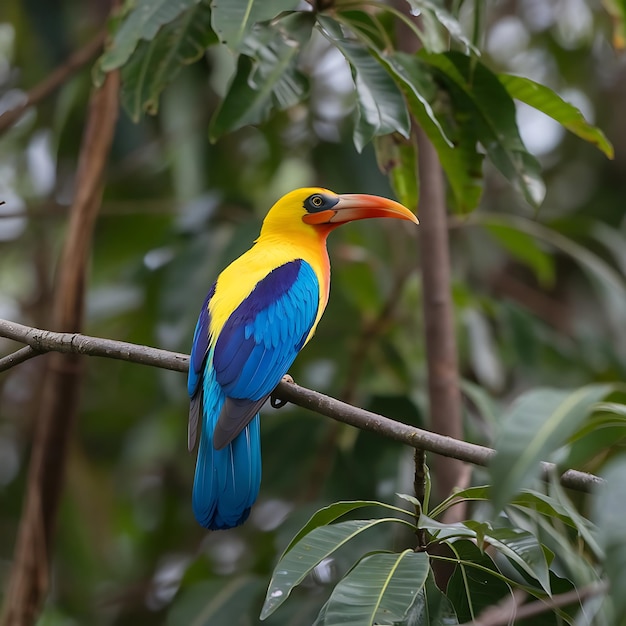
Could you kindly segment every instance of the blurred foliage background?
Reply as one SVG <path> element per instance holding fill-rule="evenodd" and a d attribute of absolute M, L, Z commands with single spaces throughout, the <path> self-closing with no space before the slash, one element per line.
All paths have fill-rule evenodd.
<path fill-rule="evenodd" d="M 495 70 L 519 73 L 551 87 L 603 130 L 616 148 L 613 161 L 539 112 L 520 104 L 517 119 L 526 146 L 541 161 L 548 194 L 537 213 L 488 165 L 485 171 L 485 193 L 477 212 L 450 216 L 457 331 L 466 404 L 466 439 L 490 445 L 500 410 L 522 391 L 538 384 L 572 388 L 592 381 L 623 380 L 626 374 L 626 296 L 621 287 L 626 267 L 625 223 L 626 165 L 626 58 L 612 47 L 612 23 L 602 4 L 589 0 L 503 0 L 484 4 L 484 61 Z M 289 540 L 317 507 L 338 499 L 378 499 L 393 502 L 395 493 L 412 489 L 411 450 L 296 408 L 266 409 L 262 421 L 264 485 L 249 522 L 235 531 L 208 534 L 194 522 L 190 504 L 194 459 L 186 450 L 187 395 L 184 375 L 103 359 L 90 361 L 58 525 L 51 594 L 40 624 L 255 624 L 272 567 Z M 84 332 L 188 353 L 197 313 L 217 272 L 251 245 L 267 209 L 281 194 L 299 186 L 319 184 L 339 192 L 392 193 L 369 144 L 359 155 L 351 144 L 353 97 L 350 73 L 341 55 L 320 36 L 314 36 L 303 59 L 311 78 L 309 102 L 277 114 L 259 127 L 245 127 L 210 144 L 207 129 L 235 67 L 228 49 L 214 45 L 200 62 L 185 68 L 163 94 L 157 115 L 134 122 L 123 112 L 118 123 L 94 245 Z M 355 223 L 332 235 L 329 245 L 333 271 L 332 298 L 315 338 L 298 358 L 291 373 L 299 383 L 407 423 L 425 427 L 425 381 L 417 252 L 409 231 L 393 222 Z M 85 68 L 0 137 L 0 289 L 0 317 L 46 329 L 55 264 L 64 232 L 92 74 Z M 0 113 L 22 101 L 25 92 L 101 29 L 109 8 L 104 2 L 5 0 L 0 4 Z M 21 511 L 42 361 L 40 357 L 0 376 L 0 585 L 5 587 Z M 366 550 L 371 536 L 323 568 L 268 624 L 311 624 L 337 573 Z M 622 444 L 609 430 L 580 467 L 595 472 Z M 460 18 L 470 25 L 474 17 L 467 6 Z M 10 343 L 0 339 L 0 353 L 9 353 Z"/>

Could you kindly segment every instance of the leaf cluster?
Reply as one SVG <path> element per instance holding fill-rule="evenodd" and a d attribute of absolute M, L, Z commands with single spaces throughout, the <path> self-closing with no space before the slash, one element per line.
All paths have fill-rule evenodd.
<path fill-rule="evenodd" d="M 209 135 L 213 141 L 246 125 L 262 123 L 276 112 L 306 104 L 315 63 L 308 53 L 312 41 L 322 37 L 344 58 L 353 78 L 354 110 L 353 143 L 359 152 L 375 138 L 380 167 L 389 174 L 399 200 L 416 207 L 419 185 L 416 181 L 416 148 L 412 119 L 421 126 L 435 147 L 450 185 L 451 201 L 462 213 L 475 209 L 482 194 L 482 163 L 484 154 L 534 208 L 540 206 L 546 192 L 538 163 L 525 147 L 517 127 L 514 98 L 536 108 L 612 157 L 612 147 L 600 130 L 586 122 L 579 110 L 548 88 L 522 77 L 494 73 L 480 58 L 479 51 L 467 37 L 457 17 L 433 0 L 410 0 L 410 9 L 422 16 L 420 28 L 405 14 L 385 3 L 339 3 L 321 11 L 297 10 L 294 0 L 212 2 L 201 0 L 173 3 L 140 0 L 115 24 L 112 44 L 100 60 L 99 72 L 121 68 L 126 106 L 134 121 L 144 112 L 156 113 L 159 95 L 183 66 L 199 59 L 211 47 L 221 43 L 235 56 L 236 64 L 229 86 L 210 124 Z M 409 55 L 396 33 L 396 23 L 403 23 L 420 43 L 421 51 Z"/>

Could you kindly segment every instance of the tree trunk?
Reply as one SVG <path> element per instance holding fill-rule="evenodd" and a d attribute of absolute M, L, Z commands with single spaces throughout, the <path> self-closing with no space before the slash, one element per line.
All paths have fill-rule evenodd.
<path fill-rule="evenodd" d="M 36 621 L 49 586 L 49 569 L 56 516 L 62 488 L 68 443 L 79 402 L 79 391 L 82 379 L 82 361 L 78 354 L 51 354 L 48 359 L 29 469 L 26 500 L 21 518 L 3 617 L 3 626 L 28 626 Z M 74 201 L 72 207 L 68 232 L 58 270 L 58 278 L 54 296 L 53 327 L 61 332 L 79 332 L 82 326 L 85 284 L 93 230 L 101 200 L 103 175 L 111 144 L 118 113 L 119 78 L 117 72 L 108 75 L 103 86 L 92 93 L 79 160 Z"/>

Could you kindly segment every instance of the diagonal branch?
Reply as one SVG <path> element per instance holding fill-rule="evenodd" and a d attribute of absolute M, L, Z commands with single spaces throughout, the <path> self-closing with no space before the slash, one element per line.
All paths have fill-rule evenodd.
<path fill-rule="evenodd" d="M 345 403 L 320 393 L 289 382 L 281 382 L 273 394 L 281 400 L 295 404 L 349 425 L 381 435 L 407 445 L 477 465 L 486 466 L 495 454 L 495 450 L 487 447 L 469 443 L 408 425 Z M 5 337 L 28 344 L 36 350 L 41 352 L 54 351 L 112 358 L 182 372 L 188 371 L 189 356 L 182 354 L 136 344 L 88 336 L 77 333 L 59 333 L 33 328 L 5 320 L 0 320 L 0 337 Z M 595 475 L 575 470 L 568 470 L 559 477 L 563 486 L 580 491 L 589 492 L 602 485 L 604 481 Z M 543 462 L 542 475 L 547 478 L 558 469 L 553 463 Z"/>
<path fill-rule="evenodd" d="M 515 606 L 506 605 L 490 607 L 474 621 L 467 623 L 461 626 L 507 626 L 514 622 L 538 616 L 556 609 L 566 607 L 573 604 L 582 604 L 583 600 L 606 593 L 608 585 L 604 582 L 590 584 L 584 587 L 568 591 L 554 596 Z"/>
<path fill-rule="evenodd" d="M 0 135 L 18 121 L 27 110 L 50 95 L 85 65 L 95 58 L 102 48 L 106 35 L 106 28 L 97 34 L 82 48 L 71 55 L 66 62 L 53 71 L 40 83 L 31 89 L 26 95 L 26 100 L 16 107 L 5 112 L 0 115 Z"/>
<path fill-rule="evenodd" d="M 38 352 L 30 346 L 26 346 L 0 359 L 0 373 L 9 369 L 25 361 L 38 355 Z"/>

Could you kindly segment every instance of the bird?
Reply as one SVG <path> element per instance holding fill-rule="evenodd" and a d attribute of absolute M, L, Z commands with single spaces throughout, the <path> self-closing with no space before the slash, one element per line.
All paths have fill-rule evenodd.
<path fill-rule="evenodd" d="M 386 198 L 364 194 L 338 194 L 320 187 L 307 187 L 288 192 L 273 205 L 263 221 L 259 236 L 248 251 L 236 259 L 221 272 L 204 300 L 194 332 L 188 376 L 189 411 L 188 448 L 193 451 L 200 430 L 191 506 L 198 524 L 210 530 L 230 529 L 245 522 L 258 495 L 261 481 L 260 409 L 291 366 L 297 355 L 314 334 L 328 301 L 330 286 L 330 266 L 326 243 L 329 233 L 341 224 L 366 218 L 387 217 L 419 223 L 417 217 L 400 203 Z"/>

